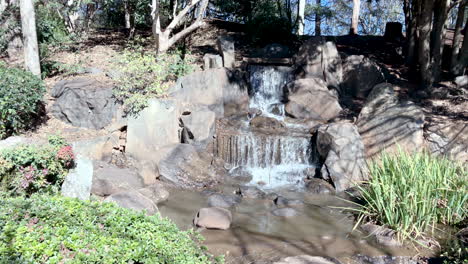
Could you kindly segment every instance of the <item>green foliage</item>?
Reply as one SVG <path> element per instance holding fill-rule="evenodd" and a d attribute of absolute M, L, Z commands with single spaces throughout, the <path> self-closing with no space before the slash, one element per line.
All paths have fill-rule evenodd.
<path fill-rule="evenodd" d="M 466 241 L 464 242 L 459 239 L 456 238 L 456 237 L 452 237 L 454 238 L 448 240 L 445 245 L 442 246 L 442 257 L 445 257 L 446 259 L 443 264 L 467 264 L 468 262 L 468 247 L 466 247 Z"/>
<path fill-rule="evenodd" d="M 360 187 L 365 204 L 359 209 L 360 219 L 369 218 L 389 227 L 397 231 L 399 239 L 410 239 L 422 236 L 438 224 L 451 225 L 460 222 L 468 216 L 468 192 L 467 187 L 468 175 L 465 167 L 445 158 L 432 156 L 427 153 L 421 153 L 411 154 L 401 151 L 397 155 L 383 154 L 380 162 L 373 162 L 370 167 L 371 179 L 366 187 Z"/>
<path fill-rule="evenodd" d="M 45 86 L 41 80 L 29 72 L 19 69 L 13 68 L 9 68 L 0 63 L 0 139 L 25 130 L 33 126 L 38 117 L 38 111 L 41 104 L 45 91 Z"/>
<path fill-rule="evenodd" d="M 70 146 L 60 136 L 50 136 L 49 143 L 41 146 L 31 145 L 24 145 L 9 149 L 3 150 L 0 154 L 0 163 L 5 164 L 5 168 L 0 169 L 0 188 L 4 191 L 8 191 L 12 194 L 19 195 L 30 195 L 37 192 L 42 193 L 57 193 L 69 169 L 74 166 L 74 154 Z"/>
<path fill-rule="evenodd" d="M 130 114 L 136 114 L 147 106 L 148 99 L 163 95 L 169 87 L 171 81 L 177 79 L 177 77 L 187 74 L 192 71 L 193 67 L 192 61 L 187 56 L 184 58 L 178 53 L 157 54 L 153 52 L 144 52 L 141 47 L 132 49 L 126 49 L 117 60 L 116 65 L 119 70 L 119 75 L 117 78 L 118 85 L 114 92 L 117 98 L 124 103 L 125 111 Z"/>
<path fill-rule="evenodd" d="M 183 264 L 210 263 L 210 258 L 197 243 L 202 238 L 192 231 L 180 231 L 172 222 L 159 216 L 148 216 L 142 213 L 118 207 L 113 203 L 103 203 L 95 201 L 87 202 L 61 197 L 33 195 L 30 199 L 16 198 L 5 198 L 0 205 L 0 263 L 122 263 Z"/>
<path fill-rule="evenodd" d="M 54 1 L 50 1 L 50 3 L 44 4 L 39 4 L 36 9 L 37 23 L 37 32 L 38 42 L 42 44 L 46 44 L 49 46 L 61 46 L 72 41 L 72 36 L 68 32 L 64 21 L 58 14 L 55 8 L 60 8 Z"/>

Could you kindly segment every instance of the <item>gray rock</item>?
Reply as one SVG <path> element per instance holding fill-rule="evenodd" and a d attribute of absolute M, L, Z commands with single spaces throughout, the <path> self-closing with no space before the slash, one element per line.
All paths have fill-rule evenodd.
<path fill-rule="evenodd" d="M 276 216 L 283 217 L 293 217 L 298 215 L 298 213 L 295 209 L 291 208 L 280 208 L 272 211 L 272 214 Z"/>
<path fill-rule="evenodd" d="M 79 154 L 87 157 L 94 160 L 106 160 L 106 161 L 110 160 L 112 156 L 112 152 L 113 148 L 119 145 L 119 137 L 112 134 L 89 139 L 87 139 L 78 141 L 71 143 L 75 154 Z"/>
<path fill-rule="evenodd" d="M 137 117 L 130 117 L 128 121 L 126 148 L 126 154 L 140 162 L 148 161 L 157 164 L 165 154 L 162 150 L 169 145 L 180 144 L 179 133 L 179 110 L 178 105 L 175 100 L 163 99 L 150 99 L 149 106 L 139 113 Z"/>
<path fill-rule="evenodd" d="M 214 68 L 214 69 L 223 67 L 223 60 L 221 56 L 220 55 L 212 54 L 206 54 L 203 56 L 204 64 L 204 70 L 206 70 Z"/>
<path fill-rule="evenodd" d="M 252 186 L 240 186 L 237 192 L 239 194 L 243 197 L 253 199 L 263 199 L 265 196 L 265 192 L 264 192 L 256 187 Z"/>
<path fill-rule="evenodd" d="M 423 149 L 424 141 L 423 134 L 424 118 L 424 114 L 420 107 L 409 101 L 404 101 L 400 102 L 394 92 L 393 86 L 387 83 L 376 85 L 369 95 L 356 123 L 363 142 L 366 148 L 366 157 L 374 157 L 384 150 L 388 152 L 396 152 L 400 148 L 405 151 L 419 151 Z"/>
<path fill-rule="evenodd" d="M 247 171 L 245 167 L 241 166 L 233 168 L 229 171 L 229 175 L 239 181 L 244 182 L 249 182 L 252 180 L 253 176 L 250 172 Z"/>
<path fill-rule="evenodd" d="M 192 139 L 197 142 L 201 142 L 209 139 L 213 137 L 214 132 L 215 128 L 215 124 L 216 114 L 212 111 L 205 109 L 201 109 L 192 112 L 187 115 L 182 115 L 181 120 L 185 129 L 187 129 L 187 133 L 192 136 L 191 140 Z"/>
<path fill-rule="evenodd" d="M 7 149 L 13 148 L 20 145 L 31 144 L 32 142 L 33 141 L 29 139 L 24 137 L 18 136 L 12 136 L 0 141 L 0 151 Z"/>
<path fill-rule="evenodd" d="M 160 203 L 168 200 L 170 194 L 169 193 L 165 187 L 160 183 L 156 183 L 146 187 L 138 190 L 138 192 L 148 198 L 156 204 L 156 205 Z"/>
<path fill-rule="evenodd" d="M 361 225 L 361 228 L 371 236 L 375 238 L 378 243 L 384 245 L 384 246 L 395 247 L 401 247 L 403 244 L 399 241 L 396 238 L 396 233 L 394 230 L 381 226 L 369 223 L 365 223 L 367 224 Z"/>
<path fill-rule="evenodd" d="M 327 194 L 331 195 L 335 194 L 335 190 L 333 186 L 324 180 L 316 178 L 312 179 L 306 184 L 306 186 L 307 190 L 311 193 L 318 194 Z"/>
<path fill-rule="evenodd" d="M 274 200 L 275 205 L 280 208 L 291 207 L 299 207 L 304 205 L 304 202 L 300 200 L 296 199 L 289 199 L 281 196 L 277 196 Z"/>
<path fill-rule="evenodd" d="M 274 118 L 269 117 L 265 116 L 256 116 L 250 120 L 250 127 L 253 129 L 258 129 L 263 130 L 261 129 L 274 130 L 284 130 L 285 126 L 285 124 L 281 121 Z"/>
<path fill-rule="evenodd" d="M 301 79 L 291 83 L 286 86 L 288 97 L 288 102 L 286 103 L 285 110 L 288 114 L 296 118 L 320 120 L 326 121 L 334 118 L 338 116 L 342 110 L 337 98 L 329 91 L 326 84 L 323 80 L 316 78 L 311 78 L 307 79 Z"/>
<path fill-rule="evenodd" d="M 95 169 L 94 174 L 91 192 L 96 195 L 101 196 L 108 196 L 117 193 L 130 190 L 136 190 L 144 187 L 143 181 L 136 171 L 131 169 L 125 168 L 120 168 L 110 164 L 102 163 Z"/>
<path fill-rule="evenodd" d="M 291 57 L 291 50 L 286 46 L 276 43 L 272 43 L 274 44 L 269 44 L 260 50 L 255 54 L 253 54 L 257 57 L 264 58 L 286 58 Z"/>
<path fill-rule="evenodd" d="M 351 55 L 346 58 L 343 63 L 343 81 L 341 84 L 341 90 L 343 94 L 355 97 L 366 97 L 370 92 L 374 86 L 385 81 L 385 79 L 381 69 L 375 62 L 368 58 L 362 55 Z"/>
<path fill-rule="evenodd" d="M 159 170 L 160 176 L 163 181 L 167 181 L 184 188 L 201 187 L 209 186 L 219 181 L 218 177 L 214 169 L 211 165 L 211 160 L 202 159 L 193 146 L 188 144 L 181 144 L 176 146 L 169 152 L 166 155 L 159 164 Z"/>
<path fill-rule="evenodd" d="M 74 126 L 95 129 L 101 129 L 110 124 L 116 113 L 118 108 L 117 102 L 113 95 L 113 87 L 96 81 L 91 79 L 78 78 L 78 79 L 59 81 L 53 88 L 51 94 L 56 99 L 51 109 L 51 113 L 57 118 Z"/>
<path fill-rule="evenodd" d="M 90 74 L 98 74 L 103 72 L 103 70 L 98 68 L 92 67 L 88 67 L 84 69 L 84 72 Z"/>
<path fill-rule="evenodd" d="M 327 86 L 338 87 L 343 78 L 342 61 L 335 44 L 332 42 L 327 42 L 325 37 L 312 37 L 304 43 L 300 48 L 294 59 L 297 67 L 302 68 L 304 73 L 302 77 L 307 78 L 317 77 L 327 82 Z"/>
<path fill-rule="evenodd" d="M 92 185 L 93 173 L 93 165 L 92 161 L 86 158 L 78 155 L 75 161 L 76 167 L 71 171 L 68 174 L 63 182 L 61 191 L 62 195 L 66 197 L 77 198 L 81 200 L 85 200 L 89 199 Z"/>
<path fill-rule="evenodd" d="M 450 120 L 448 121 L 437 123 L 429 123 L 426 128 L 427 128 L 424 132 L 428 147 L 432 154 L 443 155 L 465 164 L 468 163 L 468 124 L 465 122 L 458 122 Z"/>
<path fill-rule="evenodd" d="M 242 77 L 238 76 L 237 72 L 223 69 L 211 69 L 194 73 L 181 77 L 173 87 L 169 91 L 171 97 L 176 99 L 180 103 L 180 108 L 192 112 L 201 108 L 210 110 L 216 113 L 216 117 L 221 117 L 226 114 L 236 114 L 241 111 L 246 112 L 248 109 L 249 98 L 248 93 L 248 87 Z"/>
<path fill-rule="evenodd" d="M 459 76 L 455 78 L 454 82 L 455 82 L 458 88 L 468 88 L 468 75 L 462 75 L 464 76 Z"/>
<path fill-rule="evenodd" d="M 281 261 L 275 262 L 272 264 L 336 264 L 336 262 L 327 259 L 322 257 L 305 255 L 301 255 L 301 256 L 288 257 L 281 260 Z"/>
<path fill-rule="evenodd" d="M 333 124 L 324 125 L 319 128 L 317 136 L 317 149 L 320 156 L 324 161 L 321 171 L 322 178 L 332 181 L 335 187 L 337 192 L 341 192 L 360 183 L 360 182 L 368 179 L 368 170 L 366 160 L 364 147 L 356 126 L 350 123 L 331 123 Z"/>
<path fill-rule="evenodd" d="M 209 229 L 219 229 L 224 230 L 229 229 L 232 221 L 232 215 L 230 211 L 223 208 L 215 207 L 208 208 L 201 208 L 195 217 L 193 222 L 196 226 Z"/>
<path fill-rule="evenodd" d="M 106 202 L 113 202 L 120 206 L 124 208 L 130 209 L 138 211 L 146 210 L 147 214 L 152 215 L 158 212 L 157 205 L 149 198 L 145 196 L 135 189 L 131 191 L 122 192 L 115 194 L 111 195 L 104 200 Z"/>
<path fill-rule="evenodd" d="M 241 199 L 240 197 L 234 195 L 218 194 L 213 194 L 208 197 L 208 205 L 211 207 L 216 207 L 227 208 L 232 207 L 239 203 L 240 203 Z"/>
<path fill-rule="evenodd" d="M 233 38 L 229 36 L 223 35 L 224 36 L 219 36 L 217 40 L 217 45 L 219 53 L 222 55 L 223 59 L 223 64 L 225 68 L 233 68 L 235 63 L 235 45 L 234 40 Z"/>

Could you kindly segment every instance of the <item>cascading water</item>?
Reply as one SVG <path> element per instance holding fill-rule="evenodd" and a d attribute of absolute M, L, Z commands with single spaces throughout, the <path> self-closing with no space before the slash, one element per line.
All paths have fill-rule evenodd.
<path fill-rule="evenodd" d="M 264 66 L 250 65 L 249 68 L 251 89 L 250 108 L 255 108 L 261 110 L 264 115 L 277 118 L 284 116 L 284 110 L 283 97 L 284 93 L 283 86 L 291 80 L 291 68 L 287 67 Z"/>
<path fill-rule="evenodd" d="M 251 184 L 266 188 L 273 188 L 287 186 L 301 187 L 308 171 L 314 168 L 312 159 L 311 140 L 311 135 L 303 132 L 298 132 L 287 125 L 280 130 L 270 129 L 256 129 L 249 127 L 248 120 L 237 127 L 230 126 L 218 129 L 217 146 L 217 155 L 234 168 L 240 168 L 251 173 L 252 177 Z M 284 120 L 284 85 L 291 80 L 291 69 L 287 67 L 261 66 L 249 65 L 251 87 L 250 96 L 250 107 L 260 109 L 265 116 L 279 120 Z"/>

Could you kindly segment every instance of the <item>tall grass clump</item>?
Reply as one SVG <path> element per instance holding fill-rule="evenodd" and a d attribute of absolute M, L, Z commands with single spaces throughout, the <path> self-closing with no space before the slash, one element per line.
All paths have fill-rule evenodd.
<path fill-rule="evenodd" d="M 436 157 L 424 152 L 411 154 L 400 150 L 397 155 L 383 154 L 380 160 L 370 164 L 371 178 L 367 186 L 360 187 L 364 204 L 358 210 L 360 214 L 359 222 L 365 219 L 375 221 L 379 224 L 384 225 L 397 231 L 397 238 L 401 240 L 421 237 L 433 230 L 438 224 L 447 225 L 453 225 L 460 222 L 467 217 L 467 202 L 468 198 L 467 185 L 467 171 L 465 165 L 461 165 L 442 157 Z"/>

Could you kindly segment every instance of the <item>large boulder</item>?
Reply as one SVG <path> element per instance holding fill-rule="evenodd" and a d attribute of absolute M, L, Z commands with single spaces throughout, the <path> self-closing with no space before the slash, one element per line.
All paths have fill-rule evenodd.
<path fill-rule="evenodd" d="M 230 211 L 226 209 L 217 207 L 211 207 L 209 208 L 201 208 L 195 217 L 193 222 L 197 227 L 201 227 L 209 229 L 219 229 L 224 230 L 229 229 L 232 221 L 232 215 Z"/>
<path fill-rule="evenodd" d="M 424 114 L 420 107 L 409 101 L 404 101 L 400 102 L 395 94 L 393 86 L 387 83 L 383 83 L 375 86 L 368 98 L 360 114 L 356 123 L 366 148 L 366 157 L 373 157 L 377 155 L 382 151 L 395 152 L 400 148 L 405 151 L 417 151 L 422 150 L 424 143 L 423 132 L 424 118 Z"/>
<path fill-rule="evenodd" d="M 131 209 L 138 211 L 146 210 L 147 214 L 152 215 L 158 212 L 157 204 L 143 194 L 136 190 L 131 190 L 133 191 L 119 192 L 108 197 L 103 201 L 109 202 L 113 202 L 120 206 L 124 208 Z"/>
<path fill-rule="evenodd" d="M 94 171 L 92 186 L 91 192 L 96 195 L 101 196 L 108 196 L 117 193 L 130 190 L 134 190 L 139 189 L 144 187 L 143 181 L 136 171 L 128 168 L 120 168 L 110 164 L 100 164 Z"/>
<path fill-rule="evenodd" d="M 249 100 L 248 93 L 248 88 L 246 83 L 240 73 L 223 68 L 219 69 L 210 69 L 203 71 L 197 72 L 181 77 L 173 87 L 169 91 L 171 96 L 180 102 L 182 111 L 193 111 L 200 108 L 201 106 L 215 112 L 217 117 L 222 117 L 225 113 L 226 115 L 238 113 L 240 111 L 247 112 Z"/>
<path fill-rule="evenodd" d="M 110 133 L 109 135 L 101 136 L 97 137 L 73 142 L 72 145 L 75 154 L 79 154 L 90 158 L 94 160 L 110 160 L 112 157 L 112 152 L 114 148 L 119 144 L 119 137 Z"/>
<path fill-rule="evenodd" d="M 359 134 L 356 126 L 350 123 L 334 123 L 320 126 L 317 133 L 317 150 L 321 158 L 324 162 L 321 171 L 321 176 L 326 180 L 333 182 L 337 192 L 342 192 L 368 179 L 368 171 L 365 154 L 364 145 Z"/>
<path fill-rule="evenodd" d="M 326 81 L 327 85 L 338 88 L 343 78 L 342 63 L 341 58 L 334 42 L 326 41 L 326 37 L 312 37 L 304 43 L 300 48 L 294 59 L 295 65 L 303 71 L 303 77 L 306 78 L 316 77 Z"/>
<path fill-rule="evenodd" d="M 219 180 L 215 171 L 211 164 L 211 160 L 203 159 L 197 152 L 194 146 L 187 144 L 179 144 L 172 148 L 159 163 L 159 169 L 160 177 L 163 181 L 167 181 L 181 187 L 187 188 L 196 187 L 202 187 L 209 186 L 216 183 Z"/>
<path fill-rule="evenodd" d="M 199 142 L 205 141 L 213 137 L 215 126 L 216 116 L 214 112 L 207 109 L 199 109 L 201 110 L 196 110 L 192 112 L 182 115 L 180 119 L 181 119 L 184 129 L 188 135 L 190 139 Z"/>
<path fill-rule="evenodd" d="M 208 205 L 212 207 L 216 207 L 227 208 L 232 207 L 241 202 L 241 198 L 240 197 L 236 195 L 217 194 L 213 194 L 208 197 L 207 202 L 208 200 Z"/>
<path fill-rule="evenodd" d="M 113 87 L 102 83 L 92 79 L 79 78 L 77 79 L 60 81 L 52 88 L 51 96 L 56 99 L 51 109 L 51 113 L 57 118 L 74 126 L 95 129 L 101 129 L 110 124 L 116 113 L 119 105 L 113 95 Z"/>
<path fill-rule="evenodd" d="M 76 165 L 74 169 L 70 171 L 63 182 L 61 191 L 62 195 L 66 197 L 77 198 L 83 200 L 89 199 L 91 191 L 93 174 L 93 164 L 91 160 L 87 158 L 82 156 L 78 156 L 75 161 Z"/>
<path fill-rule="evenodd" d="M 148 106 L 135 117 L 129 117 L 127 131 L 126 154 L 141 162 L 143 161 L 152 162 L 157 165 L 165 153 L 161 150 L 169 145 L 180 143 L 179 134 L 179 110 L 178 105 L 175 100 L 165 99 L 151 99 Z"/>
<path fill-rule="evenodd" d="M 429 123 L 425 132 L 425 136 L 429 150 L 433 153 L 439 155 L 445 155 L 464 164 L 468 164 L 468 124 L 465 122 L 454 122 L 450 119 L 445 121 Z"/>
<path fill-rule="evenodd" d="M 380 83 L 384 82 L 385 79 L 381 69 L 375 62 L 368 58 L 362 55 L 351 55 L 346 58 L 343 63 L 343 80 L 340 86 L 341 86 L 342 95 L 346 96 L 355 97 L 361 97 L 365 98 L 370 92 L 374 86 Z"/>
<path fill-rule="evenodd" d="M 323 120 L 324 121 L 329 120 L 338 116 L 342 110 L 341 106 L 338 102 L 338 98 L 329 91 L 325 82 L 318 78 L 310 78 L 306 79 L 300 79 L 290 83 L 286 86 L 288 98 L 285 108 L 286 113 L 296 118 L 303 119 Z"/>

